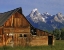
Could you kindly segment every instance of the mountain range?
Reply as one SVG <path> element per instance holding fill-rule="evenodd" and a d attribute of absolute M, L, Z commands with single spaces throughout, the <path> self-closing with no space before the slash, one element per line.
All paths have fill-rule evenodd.
<path fill-rule="evenodd" d="M 26 17 L 31 24 L 36 28 L 43 30 L 47 30 L 50 31 L 56 29 L 56 28 L 59 29 L 64 27 L 64 15 L 61 14 L 63 13 L 58 13 L 54 15 L 50 15 L 48 12 L 42 13 L 44 14 L 39 13 L 38 9 L 36 8 L 32 10 L 29 15 L 26 16 Z"/>

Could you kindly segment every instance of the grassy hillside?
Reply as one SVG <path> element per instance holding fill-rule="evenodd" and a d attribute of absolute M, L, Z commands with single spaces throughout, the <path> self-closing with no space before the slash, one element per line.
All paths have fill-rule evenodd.
<path fill-rule="evenodd" d="M 29 47 L 31 46 L 23 47 L 19 46 L 15 47 L 0 47 L 0 50 L 64 50 L 64 40 L 58 40 L 57 42 L 57 39 L 54 46 L 39 46 Z"/>

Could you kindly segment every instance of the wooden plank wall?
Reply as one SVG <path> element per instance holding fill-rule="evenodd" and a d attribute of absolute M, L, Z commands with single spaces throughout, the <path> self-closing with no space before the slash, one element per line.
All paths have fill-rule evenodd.
<path fill-rule="evenodd" d="M 37 29 L 37 36 L 48 36 L 50 34 L 46 32 L 41 30 Z"/>
<path fill-rule="evenodd" d="M 3 40 L 2 28 L 0 28 L 0 44 L 2 47 L 3 42 L 2 44 Z"/>
<path fill-rule="evenodd" d="M 48 36 L 34 36 L 32 39 L 32 41 L 30 43 L 31 46 L 39 46 L 44 45 L 48 45 Z"/>
<path fill-rule="evenodd" d="M 17 12 L 17 13 L 14 14 L 5 22 L 4 27 L 27 27 L 31 25 L 27 22 L 27 21 L 24 16 Z"/>

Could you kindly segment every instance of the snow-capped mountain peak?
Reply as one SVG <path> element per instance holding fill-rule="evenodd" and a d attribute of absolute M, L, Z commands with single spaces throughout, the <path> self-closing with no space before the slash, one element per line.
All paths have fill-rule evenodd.
<path fill-rule="evenodd" d="M 48 12 L 44 12 L 46 13 L 42 13 L 45 15 L 50 15 Z"/>
<path fill-rule="evenodd" d="M 37 8 L 36 8 L 32 10 L 30 14 L 30 16 L 31 20 L 35 23 L 40 22 L 38 21 L 46 22 L 44 16 L 43 18 L 42 14 L 40 14 Z"/>
<path fill-rule="evenodd" d="M 36 8 L 32 10 L 30 14 L 36 15 L 35 14 L 39 15 L 41 13 L 39 13 L 37 8 Z"/>
<path fill-rule="evenodd" d="M 63 23 L 64 21 L 64 15 L 63 17 L 62 13 L 58 13 L 54 16 L 54 20 L 58 22 Z"/>
<path fill-rule="evenodd" d="M 64 27 L 64 15 L 63 17 L 62 13 L 58 13 L 54 15 L 51 15 L 47 12 L 46 12 L 42 14 L 39 12 L 37 8 L 36 8 L 32 10 L 30 14 L 26 17 L 30 22 L 31 24 L 37 28 L 39 28 L 45 30 L 52 30 L 58 28 Z"/>
<path fill-rule="evenodd" d="M 36 7 L 35 9 L 31 10 L 34 12 L 38 10 Z"/>

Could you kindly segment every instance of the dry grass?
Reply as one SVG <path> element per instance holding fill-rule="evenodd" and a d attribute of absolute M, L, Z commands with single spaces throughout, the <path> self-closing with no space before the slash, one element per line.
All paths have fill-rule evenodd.
<path fill-rule="evenodd" d="M 7 47 L 3 46 L 5 47 L 0 47 L 0 50 L 64 50 L 64 40 L 56 40 L 55 45 L 53 46 L 35 46 L 33 47 L 29 46 L 23 47 L 19 46 L 13 47 L 8 47 L 10 46 Z"/>

